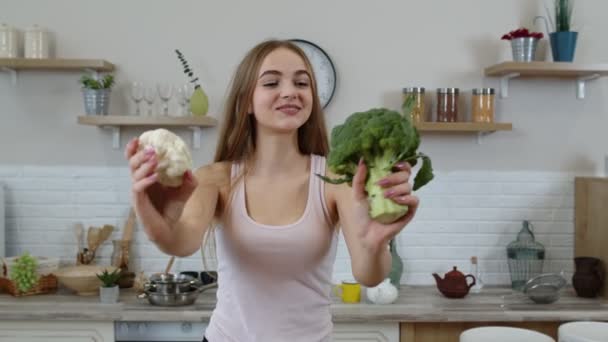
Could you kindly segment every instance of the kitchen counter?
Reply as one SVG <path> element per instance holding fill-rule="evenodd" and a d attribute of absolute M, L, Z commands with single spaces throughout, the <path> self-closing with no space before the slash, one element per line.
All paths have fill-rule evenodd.
<path fill-rule="evenodd" d="M 400 295 L 396 304 L 380 305 L 366 303 L 352 304 L 334 303 L 331 308 L 335 322 L 358 322 L 365 321 L 388 322 L 485 322 L 491 321 L 510 322 L 533 321 L 608 320 L 608 302 L 598 299 L 585 299 L 576 297 L 572 288 L 563 289 L 561 299 L 552 304 L 535 304 L 508 288 L 502 287 L 486 288 L 479 294 L 470 294 L 463 299 L 449 299 L 442 296 L 434 286 L 424 287 L 403 286 L 400 290 Z M 210 290 L 201 294 L 194 305 L 178 307 L 162 307 L 150 305 L 146 300 L 137 298 L 132 290 L 122 290 L 120 302 L 116 304 L 100 304 L 98 296 L 82 297 L 63 292 L 55 294 L 30 296 L 16 298 L 4 293 L 0 295 L 0 321 L 11 320 L 59 320 L 84 321 L 208 321 L 215 304 L 215 290 Z"/>

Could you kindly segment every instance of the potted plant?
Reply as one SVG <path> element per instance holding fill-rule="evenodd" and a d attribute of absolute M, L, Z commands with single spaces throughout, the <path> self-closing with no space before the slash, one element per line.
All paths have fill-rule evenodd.
<path fill-rule="evenodd" d="M 208 111 L 208 98 L 206 94 L 201 87 L 199 83 L 199 78 L 194 76 L 193 69 L 189 65 L 182 53 L 177 49 L 175 51 L 179 60 L 182 63 L 183 71 L 190 79 L 189 82 L 194 84 L 194 90 L 190 98 L 190 110 L 193 115 L 202 116 L 206 115 Z"/>
<path fill-rule="evenodd" d="M 547 17 L 539 16 L 535 17 L 534 21 L 542 18 L 545 22 L 546 29 L 549 34 L 553 60 L 557 62 L 573 62 L 578 34 L 579 33 L 571 30 L 572 13 L 574 6 L 574 0 L 554 0 L 553 19 L 549 9 L 545 7 L 547 13 Z M 550 30 L 550 25 L 553 30 Z"/>
<path fill-rule="evenodd" d="M 82 85 L 83 98 L 84 98 L 85 111 L 87 115 L 108 115 L 108 111 L 111 87 L 114 85 L 114 79 L 113 75 L 109 74 L 100 79 L 90 75 L 83 75 L 78 82 Z"/>
<path fill-rule="evenodd" d="M 106 269 L 101 273 L 96 274 L 97 278 L 102 282 L 102 286 L 100 288 L 100 299 L 101 303 L 110 304 L 117 303 L 119 296 L 119 289 L 118 282 L 122 273 L 119 267 L 110 272 Z"/>
<path fill-rule="evenodd" d="M 535 55 L 539 40 L 543 38 L 543 34 L 539 32 L 532 32 L 526 28 L 522 27 L 505 34 L 500 38 L 503 40 L 509 40 L 511 43 L 512 52 L 514 61 L 519 62 L 530 62 L 535 59 Z"/>

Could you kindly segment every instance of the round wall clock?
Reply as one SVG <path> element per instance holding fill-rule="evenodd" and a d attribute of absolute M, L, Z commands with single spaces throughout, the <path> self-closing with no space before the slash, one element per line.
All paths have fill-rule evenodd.
<path fill-rule="evenodd" d="M 321 106 L 325 108 L 332 98 L 336 88 L 336 71 L 332 61 L 328 54 L 324 50 L 314 43 L 300 39 L 291 39 L 290 41 L 294 43 L 304 51 L 311 63 L 317 82 L 317 90 Z"/>

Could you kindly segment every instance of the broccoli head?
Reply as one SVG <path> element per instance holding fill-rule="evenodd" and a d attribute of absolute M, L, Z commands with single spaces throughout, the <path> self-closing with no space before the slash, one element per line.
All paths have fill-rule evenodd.
<path fill-rule="evenodd" d="M 344 177 L 337 179 L 332 179 L 319 175 L 324 180 L 334 184 L 338 184 L 347 182 L 351 185 L 359 161 L 362 157 L 368 169 L 365 186 L 370 206 L 370 218 L 383 223 L 392 223 L 406 214 L 408 210 L 407 206 L 400 205 L 384 197 L 384 189 L 376 183 L 391 173 L 396 163 L 404 161 L 409 162 L 412 166 L 416 165 L 418 157 L 422 159 L 422 165 L 415 178 L 413 189 L 418 189 L 433 179 L 432 165 L 429 157 L 421 153 L 417 153 L 420 141 L 418 132 L 407 115 L 402 116 L 398 112 L 383 108 L 379 108 L 351 114 L 342 125 L 335 126 L 331 133 L 330 152 L 328 158 L 328 166 L 331 171 Z"/>

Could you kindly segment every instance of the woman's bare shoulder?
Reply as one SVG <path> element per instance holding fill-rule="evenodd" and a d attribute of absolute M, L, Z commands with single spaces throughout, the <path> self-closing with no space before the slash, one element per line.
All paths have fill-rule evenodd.
<path fill-rule="evenodd" d="M 230 184 L 231 168 L 231 162 L 227 161 L 223 161 L 221 162 L 216 162 L 202 166 L 197 169 L 194 174 L 199 184 L 210 185 L 214 185 L 220 187 Z"/>

